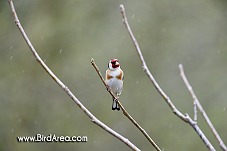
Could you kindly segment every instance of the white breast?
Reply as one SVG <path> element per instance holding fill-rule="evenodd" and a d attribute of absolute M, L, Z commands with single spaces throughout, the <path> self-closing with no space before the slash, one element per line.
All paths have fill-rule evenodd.
<path fill-rule="evenodd" d="M 109 74 L 114 78 L 112 78 L 108 80 L 106 80 L 106 82 L 107 84 L 115 95 L 120 95 L 122 91 L 123 85 L 123 81 L 116 78 L 116 76 L 120 75 L 121 71 L 121 69 L 116 69 L 118 70 L 110 71 Z"/>

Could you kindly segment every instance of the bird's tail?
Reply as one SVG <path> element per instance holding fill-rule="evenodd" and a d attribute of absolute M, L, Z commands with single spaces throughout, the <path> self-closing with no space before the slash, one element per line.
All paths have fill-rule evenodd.
<path fill-rule="evenodd" d="M 118 110 L 119 112 L 120 109 L 119 104 L 118 104 L 116 99 L 114 97 L 113 99 L 112 110 Z"/>

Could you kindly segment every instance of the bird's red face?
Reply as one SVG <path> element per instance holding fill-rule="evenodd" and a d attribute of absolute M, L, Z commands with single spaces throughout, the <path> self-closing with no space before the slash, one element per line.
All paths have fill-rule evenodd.
<path fill-rule="evenodd" d="M 110 60 L 109 64 L 109 68 L 113 67 L 112 68 L 114 69 L 119 67 L 120 65 L 118 60 L 117 59 L 113 59 L 111 60 Z"/>

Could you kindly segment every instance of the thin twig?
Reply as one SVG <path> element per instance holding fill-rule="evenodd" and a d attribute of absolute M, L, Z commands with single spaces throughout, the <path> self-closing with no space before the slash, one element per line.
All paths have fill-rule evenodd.
<path fill-rule="evenodd" d="M 38 54 L 30 41 L 23 28 L 22 25 L 21 25 L 15 10 L 14 5 L 12 0 L 8 0 L 9 4 L 11 8 L 15 23 L 19 29 L 21 33 L 27 44 L 32 52 L 34 56 L 38 62 L 53 79 L 68 95 L 79 107 L 90 119 L 93 123 L 97 125 L 112 135 L 125 144 L 133 150 L 135 150 L 139 151 L 141 149 L 139 149 L 132 143 L 126 138 L 125 138 L 110 128 L 99 120 L 83 105 L 74 95 L 65 84 L 60 81 L 57 77 L 48 67 L 43 61 Z"/>
<path fill-rule="evenodd" d="M 148 140 L 153 146 L 157 151 L 161 151 L 161 150 L 151 138 L 143 128 L 135 121 L 123 106 L 119 100 L 112 92 L 109 88 L 107 84 L 106 84 L 104 79 L 99 69 L 95 63 L 94 59 L 92 57 L 91 62 L 91 63 L 95 69 L 99 76 L 101 80 L 105 86 L 107 90 L 114 99 L 118 101 L 117 102 L 122 110 L 124 115 L 137 127 Z"/>
<path fill-rule="evenodd" d="M 192 120 L 188 114 L 182 114 L 175 106 L 167 95 L 161 88 L 151 73 L 147 66 L 145 61 L 138 43 L 130 27 L 126 17 L 124 5 L 121 4 L 120 7 L 120 11 L 122 15 L 122 20 L 132 40 L 138 54 L 144 71 L 147 75 L 150 80 L 151 81 L 158 92 L 163 98 L 169 106 L 175 115 L 185 122 L 191 125 L 192 127 L 200 137 L 204 143 L 210 151 L 215 151 L 214 147 L 212 145 L 198 126 L 195 121 Z"/>
<path fill-rule="evenodd" d="M 127 18 L 125 13 L 125 9 L 123 5 L 120 5 L 120 11 L 122 15 L 122 20 L 124 24 L 126 27 L 127 31 L 128 31 L 131 38 L 135 47 L 141 62 L 143 70 L 147 75 L 155 87 L 156 89 L 166 101 L 170 108 L 173 110 L 174 114 L 175 114 L 180 117 L 183 121 L 187 122 L 187 121 L 184 115 L 180 112 L 177 109 L 171 101 L 170 99 L 164 92 L 160 87 L 158 83 L 156 81 L 153 76 L 150 72 L 147 66 L 141 51 L 138 43 L 128 23 Z"/>
<path fill-rule="evenodd" d="M 194 121 L 197 122 L 197 106 L 195 101 L 193 101 L 193 105 L 194 113 Z"/>
<path fill-rule="evenodd" d="M 189 82 L 186 76 L 185 77 L 184 69 L 182 64 L 179 65 L 180 73 L 180 74 L 189 92 L 193 99 L 193 103 L 194 101 L 196 105 L 199 109 L 204 118 L 211 130 L 214 135 L 218 141 L 220 146 L 223 149 L 221 150 L 227 151 L 227 147 L 226 146 L 219 135 L 209 118 L 206 113 L 199 101 L 192 88 L 192 87 Z"/>

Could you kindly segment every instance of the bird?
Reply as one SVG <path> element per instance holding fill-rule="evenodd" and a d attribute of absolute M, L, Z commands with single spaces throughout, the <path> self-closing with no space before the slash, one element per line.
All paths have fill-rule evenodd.
<path fill-rule="evenodd" d="M 108 69 L 106 70 L 106 74 L 105 81 L 108 87 L 118 99 L 123 89 L 123 84 L 124 74 L 123 70 L 121 70 L 120 64 L 118 60 L 119 59 L 111 59 L 108 64 Z M 116 99 L 113 96 L 112 110 L 120 110 L 119 104 L 118 104 Z"/>

